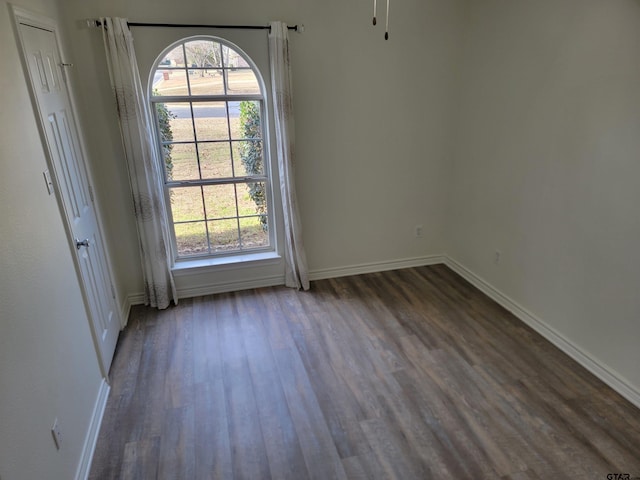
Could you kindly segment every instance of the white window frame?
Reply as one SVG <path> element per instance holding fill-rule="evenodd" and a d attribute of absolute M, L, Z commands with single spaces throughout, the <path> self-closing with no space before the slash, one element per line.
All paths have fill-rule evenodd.
<path fill-rule="evenodd" d="M 277 219 L 274 213 L 273 182 L 270 153 L 268 104 L 265 85 L 262 74 L 252 59 L 240 47 L 229 41 L 219 37 L 208 35 L 199 35 L 186 37 L 172 43 L 163 50 L 154 62 L 150 74 L 148 97 L 153 117 L 156 134 L 156 146 L 162 166 L 167 221 L 171 226 L 170 230 L 174 263 L 176 266 L 194 264 L 223 264 L 277 258 Z M 260 110 L 262 137 L 263 175 L 218 178 L 202 180 L 168 181 L 163 152 L 163 146 L 156 107 L 160 103 L 183 103 L 190 106 L 195 103 L 214 102 L 225 103 L 227 123 L 229 120 L 229 102 L 240 102 L 244 100 L 258 102 Z M 268 246 L 255 248 L 243 249 L 239 223 L 238 224 L 238 236 L 241 247 L 235 250 L 212 251 L 206 214 L 203 220 L 206 226 L 208 253 L 179 256 L 170 197 L 170 188 L 238 184 L 243 185 L 254 182 L 261 182 L 265 184 L 265 195 L 267 204 Z M 186 78 L 189 83 L 189 67 L 186 63 L 186 50 L 184 67 L 165 67 L 159 64 L 169 52 L 192 41 L 209 41 L 221 44 L 239 54 L 250 67 L 255 76 L 261 91 L 261 95 L 197 95 L 153 96 L 153 77 L 158 69 L 186 70 Z M 195 127 L 193 123 L 194 113 L 191 107 L 191 115 L 194 138 L 193 143 L 196 148 L 201 143 L 212 143 L 212 141 L 198 141 Z M 226 75 L 223 74 L 223 83 L 226 92 Z M 230 144 L 241 139 L 233 139 L 229 137 Z M 221 69 L 232 68 L 225 67 L 223 59 Z M 231 217 L 239 220 L 243 217 Z"/>

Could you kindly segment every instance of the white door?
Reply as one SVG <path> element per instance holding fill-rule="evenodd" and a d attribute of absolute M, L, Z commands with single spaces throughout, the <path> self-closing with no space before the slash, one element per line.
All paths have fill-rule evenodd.
<path fill-rule="evenodd" d="M 35 100 L 40 119 L 43 138 L 53 172 L 54 182 L 66 219 L 69 234 L 77 260 L 81 283 L 91 322 L 94 338 L 104 374 L 108 374 L 120 329 L 118 310 L 105 251 L 94 209 L 83 152 L 67 88 L 65 69 L 70 67 L 62 64 L 57 38 L 53 30 L 37 26 L 17 17 L 23 57 L 29 73 L 32 95 Z"/>

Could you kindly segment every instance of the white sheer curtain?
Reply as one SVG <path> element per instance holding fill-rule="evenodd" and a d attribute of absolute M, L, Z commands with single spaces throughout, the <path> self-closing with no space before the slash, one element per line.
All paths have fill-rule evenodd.
<path fill-rule="evenodd" d="M 133 45 L 133 39 L 128 27 L 126 19 L 116 18 L 102 18 L 103 37 L 111 83 L 117 103 L 118 113 L 124 149 L 128 167 L 136 217 L 145 286 L 145 303 L 160 309 L 167 308 L 172 300 L 177 304 L 177 295 L 171 271 L 171 258 L 162 187 L 162 174 L 153 132 L 150 109 L 141 83 Z"/>
<path fill-rule="evenodd" d="M 301 235 L 301 224 L 299 216 L 294 181 L 294 137 L 292 87 L 287 25 L 282 22 L 272 22 L 269 37 L 269 54 L 274 112 L 277 153 L 284 215 L 285 239 L 285 283 L 287 287 L 309 289 L 308 268 Z"/>

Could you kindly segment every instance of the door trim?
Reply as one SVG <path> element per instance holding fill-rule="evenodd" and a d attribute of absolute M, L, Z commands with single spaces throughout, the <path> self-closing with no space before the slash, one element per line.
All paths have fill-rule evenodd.
<path fill-rule="evenodd" d="M 51 146 L 47 138 L 44 121 L 31 79 L 25 51 L 25 46 L 20 29 L 21 25 L 37 28 L 51 32 L 54 36 L 57 48 L 63 61 L 66 56 L 58 32 L 58 25 L 56 21 L 50 18 L 15 5 L 9 4 L 15 36 L 26 84 L 48 168 L 51 173 L 54 186 L 55 196 L 68 242 L 68 247 L 72 258 L 92 336 L 95 351 L 103 378 L 108 382 L 109 365 L 103 365 L 99 343 L 91 318 L 91 309 L 89 305 L 89 299 L 82 276 L 80 262 L 75 250 L 75 238 L 60 191 L 60 186 L 51 152 Z M 81 128 L 79 128 L 76 104 L 72 92 L 70 75 L 65 75 L 65 88 L 69 100 L 74 122 L 74 126 L 78 134 L 78 141 L 83 157 L 83 165 L 90 188 L 92 175 L 87 160 L 87 153 Z M 104 235 L 97 202 L 93 198 L 92 205 L 98 232 L 104 242 Z M 116 306 L 120 308 L 114 309 L 114 315 L 117 315 L 116 321 L 122 329 L 121 303 L 117 292 L 114 291 Z M 105 247 L 104 253 L 107 271 L 110 281 L 113 287 L 113 273 L 109 254 Z"/>

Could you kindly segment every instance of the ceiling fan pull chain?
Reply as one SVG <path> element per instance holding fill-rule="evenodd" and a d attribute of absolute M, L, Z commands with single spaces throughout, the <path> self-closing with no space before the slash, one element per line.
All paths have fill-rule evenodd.
<path fill-rule="evenodd" d="M 374 0 L 373 15 L 373 25 L 375 26 L 377 23 L 377 17 L 376 19 L 377 13 L 377 0 Z"/>
<path fill-rule="evenodd" d="M 387 0 L 386 21 L 385 40 L 388 40 L 389 38 L 389 4 L 390 0 Z"/>

